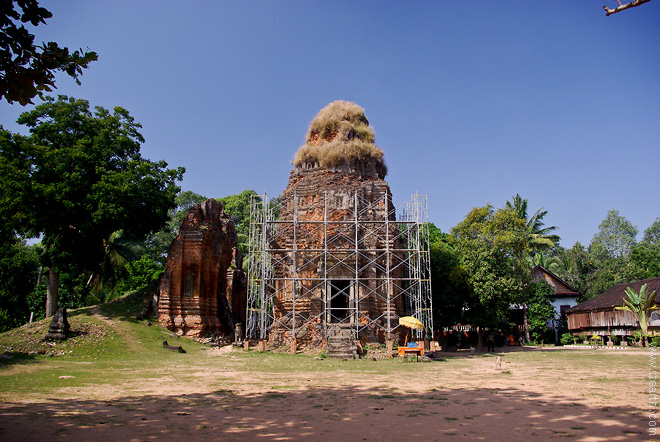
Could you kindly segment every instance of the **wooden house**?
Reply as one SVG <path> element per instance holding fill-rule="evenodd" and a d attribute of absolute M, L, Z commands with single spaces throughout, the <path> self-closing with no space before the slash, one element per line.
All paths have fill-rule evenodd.
<path fill-rule="evenodd" d="M 546 281 L 553 289 L 555 294 L 551 297 L 550 301 L 555 311 L 555 317 L 547 322 L 548 329 L 553 330 L 555 337 L 555 342 L 558 342 L 559 336 L 563 331 L 561 318 L 569 309 L 577 304 L 577 300 L 582 294 L 556 275 L 542 266 L 538 265 L 532 269 L 532 282 Z M 510 311 L 510 322 L 515 324 L 515 329 L 522 334 L 525 328 L 524 323 L 524 312 L 521 306 L 517 305 L 512 305 Z"/>
<path fill-rule="evenodd" d="M 567 318 L 569 330 L 576 335 L 580 334 L 610 336 L 608 335 L 625 336 L 632 335 L 639 327 L 638 321 L 633 313 L 623 310 L 617 310 L 616 307 L 624 305 L 624 300 L 627 296 L 625 292 L 627 286 L 638 292 L 643 285 L 648 284 L 649 294 L 655 290 L 660 291 L 660 277 L 616 285 L 596 297 L 570 308 L 567 312 Z M 656 311 L 651 317 L 649 330 L 660 329 L 660 316 Z"/>
<path fill-rule="evenodd" d="M 554 289 L 555 293 L 551 301 L 556 313 L 556 318 L 560 318 L 569 309 L 577 304 L 577 300 L 581 293 L 572 287 L 557 276 L 542 266 L 538 265 L 532 269 L 532 278 L 533 282 L 545 281 Z"/>

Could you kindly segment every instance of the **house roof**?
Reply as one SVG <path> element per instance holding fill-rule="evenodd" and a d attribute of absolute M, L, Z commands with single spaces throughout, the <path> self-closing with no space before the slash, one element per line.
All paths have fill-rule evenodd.
<path fill-rule="evenodd" d="M 555 296 L 564 297 L 578 297 L 581 293 L 572 287 L 556 275 L 541 265 L 536 265 L 532 270 L 534 276 L 539 275 L 539 280 L 541 276 L 539 273 L 543 273 L 543 279 L 551 285 L 555 291 Z"/>
<path fill-rule="evenodd" d="M 567 313 L 574 313 L 583 311 L 596 310 L 611 309 L 615 307 L 624 305 L 625 291 L 627 286 L 638 292 L 643 284 L 648 284 L 649 293 L 655 291 L 660 291 L 660 277 L 648 279 L 621 284 L 615 286 L 607 290 L 601 294 L 589 300 L 579 304 L 567 310 Z"/>

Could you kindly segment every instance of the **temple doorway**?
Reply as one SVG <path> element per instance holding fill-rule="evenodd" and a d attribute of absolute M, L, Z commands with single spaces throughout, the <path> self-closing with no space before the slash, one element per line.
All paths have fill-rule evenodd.
<path fill-rule="evenodd" d="M 352 280 L 333 280 L 329 282 L 330 289 L 329 310 L 329 323 L 341 323 L 346 322 L 350 319 L 351 305 L 351 296 Z"/>

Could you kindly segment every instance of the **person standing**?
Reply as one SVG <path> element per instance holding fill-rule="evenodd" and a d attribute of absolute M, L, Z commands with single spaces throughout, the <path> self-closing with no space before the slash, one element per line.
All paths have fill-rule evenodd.
<path fill-rule="evenodd" d="M 493 333 L 491 332 L 490 331 L 487 337 L 488 352 L 494 352 L 495 343 L 495 339 Z"/>

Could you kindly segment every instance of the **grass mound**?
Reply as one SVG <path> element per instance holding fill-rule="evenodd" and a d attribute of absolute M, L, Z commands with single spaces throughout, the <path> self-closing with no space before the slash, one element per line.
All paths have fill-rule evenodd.
<path fill-rule="evenodd" d="M 160 326 L 153 317 L 150 321 L 137 319 L 138 315 L 150 300 L 152 295 L 149 291 L 142 291 L 125 296 L 105 304 L 67 311 L 71 332 L 69 338 L 63 341 L 44 341 L 52 318 L 47 318 L 0 334 L 0 367 L 20 363 L 27 360 L 38 360 L 43 357 L 62 357 L 67 360 L 96 360 L 119 361 L 138 357 L 147 360 L 154 357 L 167 357 L 172 352 L 162 347 L 162 341 L 167 340 L 187 348 L 200 349 L 199 343 L 180 338 Z"/>
<path fill-rule="evenodd" d="M 70 338 L 61 342 L 44 342 L 44 337 L 47 333 L 51 319 L 49 318 L 11 330 L 0 335 L 0 351 L 4 351 L 6 360 L 11 360 L 10 356 L 21 358 L 30 357 L 35 355 L 56 356 L 62 356 L 69 355 L 76 351 L 83 349 L 85 353 L 92 348 L 98 347 L 103 341 L 108 331 L 100 322 L 92 320 L 84 315 L 79 315 L 68 318 L 72 330 Z"/>
<path fill-rule="evenodd" d="M 375 145 L 375 135 L 364 113 L 364 109 L 354 103 L 340 100 L 331 103 L 319 112 L 310 125 L 306 138 L 306 142 L 297 152 L 294 158 L 294 165 L 299 166 L 307 162 L 318 162 L 321 167 L 332 167 L 360 160 L 364 161 L 371 160 L 375 161 L 377 168 L 383 171 L 382 176 L 386 174 L 383 151 Z"/>

